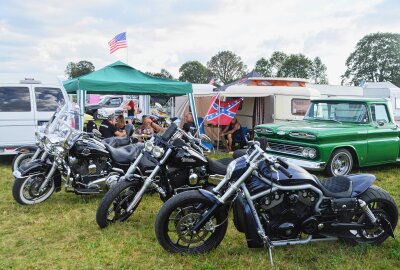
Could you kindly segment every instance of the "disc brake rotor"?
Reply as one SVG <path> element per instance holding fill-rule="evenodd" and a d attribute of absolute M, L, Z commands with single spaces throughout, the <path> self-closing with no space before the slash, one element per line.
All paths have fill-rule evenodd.
<path fill-rule="evenodd" d="M 189 213 L 181 218 L 177 223 L 176 225 L 177 233 L 181 241 L 185 243 L 189 243 L 194 244 L 203 241 L 208 235 L 210 231 L 206 229 L 209 227 L 213 227 L 206 224 L 205 228 L 201 229 L 197 232 L 195 234 L 191 232 L 191 229 L 197 220 L 200 215 L 200 213 Z M 209 223 L 211 222 L 210 220 Z"/>
<path fill-rule="evenodd" d="M 40 187 L 44 180 L 42 177 L 38 176 L 33 176 L 35 177 L 30 177 L 30 179 L 28 179 L 26 184 L 25 184 L 23 193 L 26 198 L 35 198 L 40 196 L 46 192 L 47 190 L 47 186 L 43 192 L 40 192 Z"/>

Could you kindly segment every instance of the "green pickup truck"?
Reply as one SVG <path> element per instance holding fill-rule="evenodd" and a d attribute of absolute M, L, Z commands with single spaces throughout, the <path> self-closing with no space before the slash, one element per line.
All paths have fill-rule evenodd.
<path fill-rule="evenodd" d="M 303 120 L 271 124 L 258 125 L 255 130 L 257 137 L 265 136 L 268 140 L 267 152 L 310 170 L 324 170 L 330 175 L 348 175 L 354 167 L 362 167 L 396 162 L 399 158 L 399 129 L 394 121 L 390 105 L 387 99 L 355 98 L 327 98 L 311 100 L 308 110 Z"/>

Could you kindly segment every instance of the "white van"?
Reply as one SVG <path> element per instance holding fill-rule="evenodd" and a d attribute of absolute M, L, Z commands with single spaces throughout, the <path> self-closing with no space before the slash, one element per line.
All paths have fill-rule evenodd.
<path fill-rule="evenodd" d="M 68 100 L 68 96 L 62 84 L 61 80 L 58 80 L 56 76 L 50 78 L 48 75 L 26 76 L 19 74 L 0 74 L 0 155 L 9 155 L 16 154 L 15 149 L 20 146 L 31 145 L 35 145 L 35 131 L 37 127 L 46 123 L 60 104 Z"/>

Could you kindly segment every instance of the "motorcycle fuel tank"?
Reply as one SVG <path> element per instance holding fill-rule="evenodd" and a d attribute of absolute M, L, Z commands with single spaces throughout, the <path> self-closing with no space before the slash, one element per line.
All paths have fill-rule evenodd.
<path fill-rule="evenodd" d="M 71 149 L 71 154 L 78 158 L 97 157 L 104 156 L 108 156 L 109 154 L 107 150 L 102 146 L 96 143 L 89 140 L 78 140 Z"/>
<path fill-rule="evenodd" d="M 201 154 L 190 148 L 186 147 L 178 150 L 177 151 L 173 159 L 171 159 L 171 165 L 175 165 L 179 164 L 179 166 L 186 167 L 199 167 L 204 165 L 208 162 L 206 158 Z"/>

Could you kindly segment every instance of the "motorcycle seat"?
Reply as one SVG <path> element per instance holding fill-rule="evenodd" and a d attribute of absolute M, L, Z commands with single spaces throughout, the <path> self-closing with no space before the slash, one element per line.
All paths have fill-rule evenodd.
<path fill-rule="evenodd" d="M 113 147 L 118 147 L 125 146 L 131 144 L 131 141 L 129 137 L 111 137 L 102 140 L 104 144 L 107 144 Z"/>
<path fill-rule="evenodd" d="M 220 175 L 225 175 L 227 170 L 228 164 L 230 163 L 225 164 L 223 164 L 227 162 L 226 161 L 225 159 L 222 159 L 222 161 L 216 160 L 208 159 L 208 167 L 211 173 L 212 173 Z M 232 162 L 232 159 L 231 160 Z"/>
<path fill-rule="evenodd" d="M 131 144 L 124 146 L 116 148 L 110 145 L 106 144 L 104 144 L 109 152 L 111 157 L 116 163 L 123 164 L 128 164 L 134 161 L 135 159 L 140 153 L 144 145 L 140 144 L 135 144 L 133 145 Z"/>
<path fill-rule="evenodd" d="M 353 190 L 353 185 L 352 181 L 349 177 L 343 176 L 333 176 L 335 177 L 331 177 L 324 180 L 319 180 L 319 179 L 315 177 L 320 186 L 321 189 L 325 196 L 329 197 L 338 198 L 350 198 Z"/>

